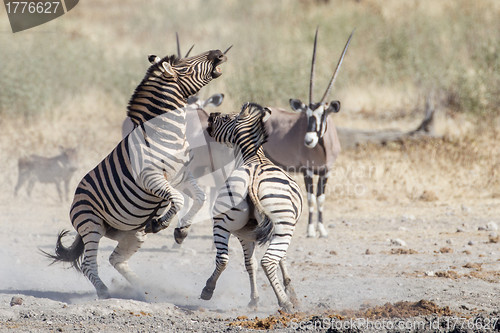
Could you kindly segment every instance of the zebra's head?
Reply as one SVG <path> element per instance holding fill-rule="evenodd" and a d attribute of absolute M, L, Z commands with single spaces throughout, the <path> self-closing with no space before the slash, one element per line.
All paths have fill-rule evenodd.
<path fill-rule="evenodd" d="M 257 104 L 248 102 L 244 104 L 239 114 L 231 114 L 211 113 L 208 120 L 207 132 L 219 143 L 224 143 L 230 147 L 237 146 L 241 148 L 258 148 L 267 141 L 267 132 L 264 124 L 269 118 L 271 114 L 271 110 L 263 107 Z"/>
<path fill-rule="evenodd" d="M 333 74 L 329 84 L 320 102 L 314 103 L 313 98 L 314 74 L 316 51 L 318 28 L 315 35 L 311 70 L 309 96 L 309 104 L 307 105 L 300 100 L 296 99 L 290 99 L 291 108 L 295 111 L 304 113 L 307 119 L 307 127 L 304 142 L 305 146 L 309 148 L 314 148 L 318 143 L 325 133 L 327 129 L 327 123 L 328 115 L 332 113 L 337 113 L 340 109 L 341 103 L 335 99 L 327 103 L 327 98 L 330 93 L 337 74 L 348 47 L 354 31 L 351 34 L 345 46 L 336 68 Z"/>
<path fill-rule="evenodd" d="M 204 86 L 212 80 L 221 76 L 222 72 L 219 66 L 227 60 L 226 54 L 218 50 L 211 50 L 192 57 L 182 58 L 175 56 L 169 56 L 162 58 L 155 55 L 150 55 L 148 59 L 152 63 L 149 72 L 166 80 L 176 82 L 179 86 L 185 98 L 195 94 Z"/>

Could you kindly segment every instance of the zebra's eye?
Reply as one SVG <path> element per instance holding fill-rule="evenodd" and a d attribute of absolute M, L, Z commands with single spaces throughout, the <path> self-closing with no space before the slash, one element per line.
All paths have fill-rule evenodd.
<path fill-rule="evenodd" d="M 188 68 L 181 68 L 177 70 L 179 71 L 178 72 L 181 74 L 186 74 L 188 72 Z"/>

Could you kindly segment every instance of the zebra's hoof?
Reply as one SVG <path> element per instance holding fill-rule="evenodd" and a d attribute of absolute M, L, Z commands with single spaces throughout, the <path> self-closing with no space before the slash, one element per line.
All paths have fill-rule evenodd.
<path fill-rule="evenodd" d="M 149 223 L 145 226 L 144 232 L 147 233 L 153 233 L 153 227 L 151 222 L 147 222 Z"/>
<path fill-rule="evenodd" d="M 204 287 L 201 294 L 200 298 L 204 300 L 209 300 L 211 299 L 213 295 L 214 289 L 208 288 L 209 287 Z"/>
<path fill-rule="evenodd" d="M 111 296 L 108 290 L 106 289 L 102 291 L 98 291 L 97 293 L 98 299 L 107 299 L 111 298 Z"/>
<path fill-rule="evenodd" d="M 286 301 L 285 303 L 280 304 L 280 306 L 284 312 L 288 313 L 292 313 L 293 311 L 293 305 L 290 301 Z"/>
<path fill-rule="evenodd" d="M 174 233 L 174 238 L 177 244 L 181 244 L 186 237 L 187 237 L 188 233 L 187 227 L 184 227 L 180 228 L 175 228 Z"/>
<path fill-rule="evenodd" d="M 166 228 L 168 225 L 167 226 L 163 226 L 158 220 L 154 220 L 149 222 L 148 222 L 145 228 L 145 233 L 157 233 L 162 230 Z"/>
<path fill-rule="evenodd" d="M 252 298 L 248 305 L 249 308 L 253 309 L 257 309 L 258 305 L 259 297 L 255 297 L 257 298 Z"/>

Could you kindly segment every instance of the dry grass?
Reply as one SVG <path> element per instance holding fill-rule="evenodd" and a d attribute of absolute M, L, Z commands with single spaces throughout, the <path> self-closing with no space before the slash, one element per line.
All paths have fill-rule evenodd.
<path fill-rule="evenodd" d="M 349 33 L 355 26 L 357 30 L 331 97 L 342 100 L 343 111 L 335 117 L 337 125 L 373 129 L 392 127 L 411 128 L 418 122 L 427 91 L 434 90 L 438 109 L 437 130 L 445 138 L 380 148 L 368 146 L 352 152 L 342 152 L 329 184 L 330 200 L 342 200 L 346 197 L 387 201 L 395 203 L 421 201 L 431 205 L 458 197 L 477 198 L 500 198 L 500 159 L 498 150 L 491 147 L 500 139 L 498 114 L 500 78 L 498 48 L 500 44 L 499 5 L 493 0 L 427 1 L 410 2 L 369 0 L 359 2 L 346 0 L 321 5 L 308 1 L 226 1 L 223 5 L 212 0 L 180 3 L 155 0 L 138 4 L 136 0 L 107 1 L 89 0 L 81 3 L 68 14 L 36 29 L 17 34 L 1 33 L 0 100 L 1 159 L 6 170 L 15 170 L 17 158 L 31 153 L 56 155 L 58 145 L 80 147 L 83 174 L 92 167 L 113 148 L 120 138 L 120 127 L 129 97 L 147 69 L 147 53 L 163 55 L 175 52 L 174 31 L 179 32 L 183 49 L 195 42 L 195 52 L 234 44 L 222 77 L 203 88 L 202 97 L 217 92 L 225 92 L 223 111 L 234 111 L 244 102 L 250 100 L 263 104 L 286 107 L 290 97 L 306 99 L 314 28 L 320 26 L 317 71 L 316 96 L 322 92 Z M 7 187 L 13 187 L 15 174 L 6 172 L 1 181 Z M 457 111 L 471 110 L 476 116 Z M 487 114 L 483 121 L 478 114 Z"/>

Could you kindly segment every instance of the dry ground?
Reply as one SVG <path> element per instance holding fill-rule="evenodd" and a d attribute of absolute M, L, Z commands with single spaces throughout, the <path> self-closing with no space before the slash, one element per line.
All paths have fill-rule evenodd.
<path fill-rule="evenodd" d="M 151 237 L 131 260 L 131 265 L 144 280 L 145 291 L 133 291 L 106 261 L 115 244 L 107 239 L 101 243 L 100 274 L 111 287 L 116 298 L 104 301 L 95 299 L 94 289 L 83 276 L 60 265 L 49 266 L 38 250 L 52 251 L 58 231 L 71 227 L 68 217 L 69 202 L 59 203 L 54 189 L 49 185 L 36 185 L 31 199 L 22 190 L 16 199 L 12 195 L 16 174 L 16 157 L 22 154 L 6 148 L 12 155 L 1 155 L 6 170 L 1 179 L 1 205 L 2 216 L 0 284 L 0 331 L 44 332 L 49 331 L 168 331 L 211 331 L 268 328 L 287 331 L 296 328 L 327 328 L 326 324 L 343 323 L 368 331 L 394 317 L 407 319 L 391 319 L 390 323 L 406 323 L 408 329 L 416 325 L 441 325 L 441 329 L 488 327 L 499 315 L 500 251 L 497 228 L 500 223 L 499 152 L 492 149 L 498 140 L 498 133 L 486 128 L 481 137 L 469 129 L 456 136 L 442 124 L 455 128 L 448 117 L 442 116 L 440 123 L 446 138 L 417 143 L 413 142 L 385 147 L 366 147 L 342 153 L 330 182 L 325 216 L 330 236 L 326 239 L 305 238 L 306 222 L 304 213 L 288 253 L 290 269 L 301 304 L 293 316 L 278 313 L 276 299 L 263 273 L 259 271 L 258 280 L 261 296 L 259 310 L 248 310 L 249 287 L 240 247 L 233 238 L 229 266 L 222 276 L 211 302 L 199 300 L 199 294 L 214 265 L 214 250 L 211 244 L 211 228 L 208 222 L 195 223 L 191 234 L 180 248 L 173 247 L 172 228 Z M 84 145 L 81 165 L 96 163 L 101 150 Z M 22 305 L 9 305 L 13 296 L 22 297 Z M 395 125 L 411 128 L 412 120 L 403 120 Z M 352 323 L 351 318 L 371 318 L 371 322 Z M 73 186 L 86 170 L 79 170 Z M 117 136 L 110 136 L 109 142 L 118 141 Z M 359 120 L 358 127 L 367 126 Z M 467 122 L 461 117 L 457 123 Z"/>

